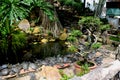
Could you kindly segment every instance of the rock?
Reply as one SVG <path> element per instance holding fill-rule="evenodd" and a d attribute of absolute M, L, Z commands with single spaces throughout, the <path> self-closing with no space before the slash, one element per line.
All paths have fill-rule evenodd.
<path fill-rule="evenodd" d="M 40 73 L 39 72 L 40 77 L 45 77 L 46 79 L 47 80 L 60 80 L 61 78 L 61 76 L 58 69 L 53 67 L 47 66 L 42 66 L 42 69 Z"/>
<path fill-rule="evenodd" d="M 61 40 L 66 40 L 67 38 L 67 33 L 62 33 L 59 38 Z"/>
<path fill-rule="evenodd" d="M 20 22 L 18 25 L 18 27 L 22 30 L 26 32 L 30 29 L 30 24 L 28 20 L 26 19 L 24 19 L 21 21 Z"/>
<path fill-rule="evenodd" d="M 37 65 L 34 63 L 29 63 L 29 67 L 33 69 L 34 70 L 38 69 L 37 68 Z"/>
<path fill-rule="evenodd" d="M 63 73 L 67 75 L 69 77 L 74 76 L 75 72 L 74 74 L 74 69 L 73 68 L 69 69 L 71 68 L 65 68 L 63 71 Z"/>
<path fill-rule="evenodd" d="M 98 57 L 102 55 L 102 53 L 98 52 L 96 52 L 95 55 L 95 57 Z"/>
<path fill-rule="evenodd" d="M 40 33 L 40 27 L 36 26 L 33 31 L 33 34 L 37 34 Z"/>
<path fill-rule="evenodd" d="M 16 72 L 15 73 L 12 69 L 9 73 L 9 75 L 13 75 L 17 73 Z"/>
<path fill-rule="evenodd" d="M 91 60 L 94 59 L 96 54 L 95 53 L 97 52 L 94 51 L 89 53 L 88 52 L 87 58 Z"/>
<path fill-rule="evenodd" d="M 59 36 L 59 39 L 62 40 L 66 40 L 68 36 L 67 32 L 66 34 L 67 29 L 64 29 L 63 33 Z"/>
<path fill-rule="evenodd" d="M 5 64 L 1 66 L 1 69 L 4 69 L 8 67 L 8 66 L 9 65 Z"/>
<path fill-rule="evenodd" d="M 48 41 L 48 39 L 42 39 L 41 42 L 43 43 L 47 43 Z"/>
<path fill-rule="evenodd" d="M 8 69 L 4 69 L 1 71 L 2 75 L 3 76 L 4 76 L 8 75 L 9 71 Z"/>
<path fill-rule="evenodd" d="M 75 76 L 71 79 L 69 80 L 83 80 L 79 77 Z"/>
<path fill-rule="evenodd" d="M 28 70 L 28 65 L 30 65 L 26 62 L 24 62 L 21 64 L 23 69 L 26 70 Z"/>
<path fill-rule="evenodd" d="M 34 73 L 30 73 L 29 72 L 30 80 L 36 80 L 36 75 Z"/>
<path fill-rule="evenodd" d="M 97 57 L 93 60 L 98 64 L 102 64 L 103 57 L 101 56 Z"/>
<path fill-rule="evenodd" d="M 35 26 L 35 21 L 31 21 L 30 26 L 33 27 Z"/>
<path fill-rule="evenodd" d="M 21 68 L 17 66 L 14 67 L 13 66 L 11 70 L 16 73 L 19 73 Z"/>

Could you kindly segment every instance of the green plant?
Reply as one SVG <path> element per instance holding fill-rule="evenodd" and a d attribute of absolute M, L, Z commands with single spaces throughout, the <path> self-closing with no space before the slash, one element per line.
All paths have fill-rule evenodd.
<path fill-rule="evenodd" d="M 10 22 L 10 25 L 14 24 L 13 23 L 25 18 L 29 15 L 29 13 L 33 7 L 37 6 L 41 8 L 45 13 L 46 14 L 47 14 L 52 21 L 53 17 L 52 14 L 53 16 L 52 7 L 48 2 L 46 2 L 43 0 L 1 0 L 0 3 L 0 20 L 3 24 L 6 20 L 7 18 Z"/>
<path fill-rule="evenodd" d="M 98 17 L 94 17 L 90 16 L 88 17 L 81 17 L 83 18 L 79 20 L 78 24 L 83 26 L 85 28 L 90 30 L 91 31 L 98 31 L 100 27 L 100 26 L 102 23 Z"/>
<path fill-rule="evenodd" d="M 77 38 L 73 36 L 70 36 L 66 39 L 71 42 L 75 42 Z"/>
<path fill-rule="evenodd" d="M 60 75 L 61 73 L 62 78 L 59 80 L 68 80 L 73 76 L 70 77 L 65 74 L 64 74 L 63 70 L 59 70 Z"/>
<path fill-rule="evenodd" d="M 108 24 L 104 25 L 102 25 L 100 26 L 100 30 L 105 31 L 105 30 L 109 30 L 110 29 L 110 25 Z"/>
<path fill-rule="evenodd" d="M 120 38 L 118 34 L 115 38 L 115 36 L 110 36 L 110 38 L 111 40 L 120 42 Z"/>
<path fill-rule="evenodd" d="M 79 30 L 72 30 L 70 34 L 67 39 L 68 41 L 75 42 L 77 39 L 78 36 L 79 38 L 82 34 L 83 33 Z"/>
<path fill-rule="evenodd" d="M 27 39 L 25 33 L 18 31 L 16 31 L 11 34 L 12 36 L 12 49 L 13 53 L 17 53 L 15 52 L 20 49 L 25 47 Z"/>
<path fill-rule="evenodd" d="M 77 51 L 77 47 L 73 45 L 72 45 L 67 49 L 72 52 L 76 52 Z"/>
<path fill-rule="evenodd" d="M 81 36 L 82 34 L 83 33 L 79 30 L 72 30 L 71 35 L 71 36 L 78 37 L 76 36 Z"/>
<path fill-rule="evenodd" d="M 102 45 L 102 43 L 98 42 L 97 43 L 93 43 L 91 46 L 91 48 L 96 49 L 101 47 Z"/>
<path fill-rule="evenodd" d="M 81 72 L 76 75 L 78 76 L 83 76 L 83 75 L 88 73 L 90 71 L 89 66 L 91 66 L 87 63 L 83 64 L 82 63 L 81 69 L 82 71 Z"/>
<path fill-rule="evenodd" d="M 59 0 L 62 5 L 70 6 L 74 9 L 78 11 L 80 11 L 82 7 L 82 2 L 79 0 Z"/>
<path fill-rule="evenodd" d="M 17 30 L 12 26 L 10 30 L 9 27 L 10 29 L 9 25 L 7 28 L 6 26 L 4 27 L 0 26 L 0 31 L 1 29 L 0 34 L 1 32 L 0 37 L 0 53 L 4 55 L 5 58 L 6 56 L 5 60 L 9 60 L 7 61 L 14 62 L 11 60 L 15 59 L 13 60 L 15 60 L 14 63 L 15 61 L 19 61 L 18 60 L 19 51 L 20 51 L 25 47 L 26 43 L 26 37 L 25 33 L 24 33 L 19 30 Z"/>
<path fill-rule="evenodd" d="M 48 16 L 51 21 L 54 21 L 54 11 L 53 7 L 50 3 L 45 1 L 46 0 L 31 0 L 33 1 L 33 5 L 35 5 L 32 7 L 38 6 L 38 8 L 39 6 L 41 10 L 42 9 L 47 16 Z M 28 1 L 29 3 L 29 0 Z"/>

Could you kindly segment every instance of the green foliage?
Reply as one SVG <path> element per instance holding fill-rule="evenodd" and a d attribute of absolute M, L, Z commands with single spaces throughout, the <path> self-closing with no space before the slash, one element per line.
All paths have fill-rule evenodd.
<path fill-rule="evenodd" d="M 80 11 L 82 7 L 82 2 L 79 0 L 59 0 L 62 5 L 70 6 L 74 9 L 78 11 Z"/>
<path fill-rule="evenodd" d="M 76 75 L 78 76 L 83 76 L 83 75 L 88 73 L 90 71 L 89 66 L 89 64 L 87 63 L 83 64 L 81 67 L 82 71 L 81 72 Z"/>
<path fill-rule="evenodd" d="M 67 39 L 67 40 L 72 42 L 76 41 L 78 36 L 80 37 L 82 34 L 83 33 L 79 30 L 72 30 L 68 38 Z"/>
<path fill-rule="evenodd" d="M 67 49 L 72 52 L 76 52 L 77 51 L 77 47 L 73 45 L 72 45 Z"/>
<path fill-rule="evenodd" d="M 40 7 L 40 9 L 42 9 L 47 16 L 48 16 L 51 21 L 55 20 L 54 19 L 54 12 L 53 7 L 50 3 L 45 1 L 46 0 L 32 0 L 35 2 L 33 3 L 35 7 L 36 6 Z M 28 2 L 29 2 L 29 1 L 28 0 Z"/>
<path fill-rule="evenodd" d="M 120 42 L 120 36 L 118 35 L 119 36 L 114 37 L 116 36 L 110 36 L 110 39 L 114 41 Z"/>
<path fill-rule="evenodd" d="M 101 47 L 102 45 L 102 43 L 98 42 L 97 43 L 93 43 L 91 46 L 91 48 L 96 49 Z"/>
<path fill-rule="evenodd" d="M 62 80 L 69 80 L 70 78 L 65 74 L 64 74 L 61 79 Z"/>
<path fill-rule="evenodd" d="M 82 34 L 83 33 L 79 30 L 74 30 L 71 32 L 71 36 L 78 37 L 76 36 L 81 36 Z"/>
<path fill-rule="evenodd" d="M 29 9 L 27 8 L 30 8 L 30 4 L 29 0 L 28 2 L 25 0 L 21 1 L 19 0 L 1 0 L 0 5 L 1 3 L 0 7 L 0 11 L 1 13 L 0 14 L 1 22 L 5 22 L 6 19 L 9 19 L 11 25 L 13 22 L 14 21 L 19 21 L 17 20 L 22 19 L 26 17 L 27 16 L 28 16 Z"/>
<path fill-rule="evenodd" d="M 109 30 L 110 29 L 110 25 L 108 24 L 104 25 L 102 25 L 100 26 L 100 30 L 105 31 L 105 30 Z"/>
<path fill-rule="evenodd" d="M 27 39 L 26 41 L 26 37 L 25 33 L 19 31 L 11 34 L 12 36 L 12 49 L 15 54 L 16 52 L 16 51 L 24 47 L 26 43 Z"/>
<path fill-rule="evenodd" d="M 71 42 L 75 42 L 77 38 L 73 36 L 70 36 L 66 39 Z"/>
<path fill-rule="evenodd" d="M 0 20 L 3 24 L 6 20 L 7 18 L 10 22 L 10 26 L 11 25 L 15 22 L 25 18 L 28 16 L 31 9 L 36 6 L 40 7 L 45 13 L 46 14 L 47 14 L 52 21 L 53 17 L 52 6 L 48 3 L 43 0 L 21 0 L 23 1 L 19 0 L 1 0 L 0 3 Z"/>
<path fill-rule="evenodd" d="M 79 20 L 78 24 L 83 26 L 84 27 L 89 29 L 90 30 L 97 30 L 98 31 L 100 27 L 100 26 L 102 23 L 98 17 L 94 17 L 91 16 L 87 17 L 81 17 L 83 18 Z"/>
<path fill-rule="evenodd" d="M 26 43 L 26 35 L 22 32 L 20 30 L 16 30 L 13 28 L 12 27 L 10 31 L 12 32 L 10 33 L 9 34 L 6 28 L 7 27 L 0 27 L 0 31 L 1 29 L 0 34 L 1 32 L 0 39 L 0 48 L 2 53 L 8 53 L 8 50 L 10 47 L 14 54 L 15 52 L 16 54 L 16 51 L 24 47 Z"/>
<path fill-rule="evenodd" d="M 73 76 L 70 77 L 65 74 L 64 74 L 63 70 L 59 70 L 60 75 L 61 73 L 62 78 L 59 80 L 68 80 Z"/>

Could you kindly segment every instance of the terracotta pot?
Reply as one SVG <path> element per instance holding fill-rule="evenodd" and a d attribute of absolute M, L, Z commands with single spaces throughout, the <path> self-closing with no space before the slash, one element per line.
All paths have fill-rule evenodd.
<path fill-rule="evenodd" d="M 76 74 L 81 72 L 82 71 L 81 66 L 77 64 L 77 62 L 74 63 L 75 71 Z M 94 64 L 94 65 L 88 68 L 91 70 L 95 69 L 97 67 L 96 63 L 92 62 L 89 62 Z"/>
<path fill-rule="evenodd" d="M 62 64 L 57 64 L 53 66 L 57 68 L 59 69 L 63 69 L 66 68 L 70 66 L 70 63 L 66 63 Z"/>

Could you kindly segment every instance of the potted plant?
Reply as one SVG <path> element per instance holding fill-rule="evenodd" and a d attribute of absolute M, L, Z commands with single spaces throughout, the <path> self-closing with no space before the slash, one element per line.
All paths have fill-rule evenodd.
<path fill-rule="evenodd" d="M 82 59 L 75 62 L 74 61 L 75 73 L 81 75 L 82 75 L 87 73 L 91 70 L 96 68 L 97 67 L 96 63 L 92 61 L 88 61 L 88 59 L 83 56 Z"/>

